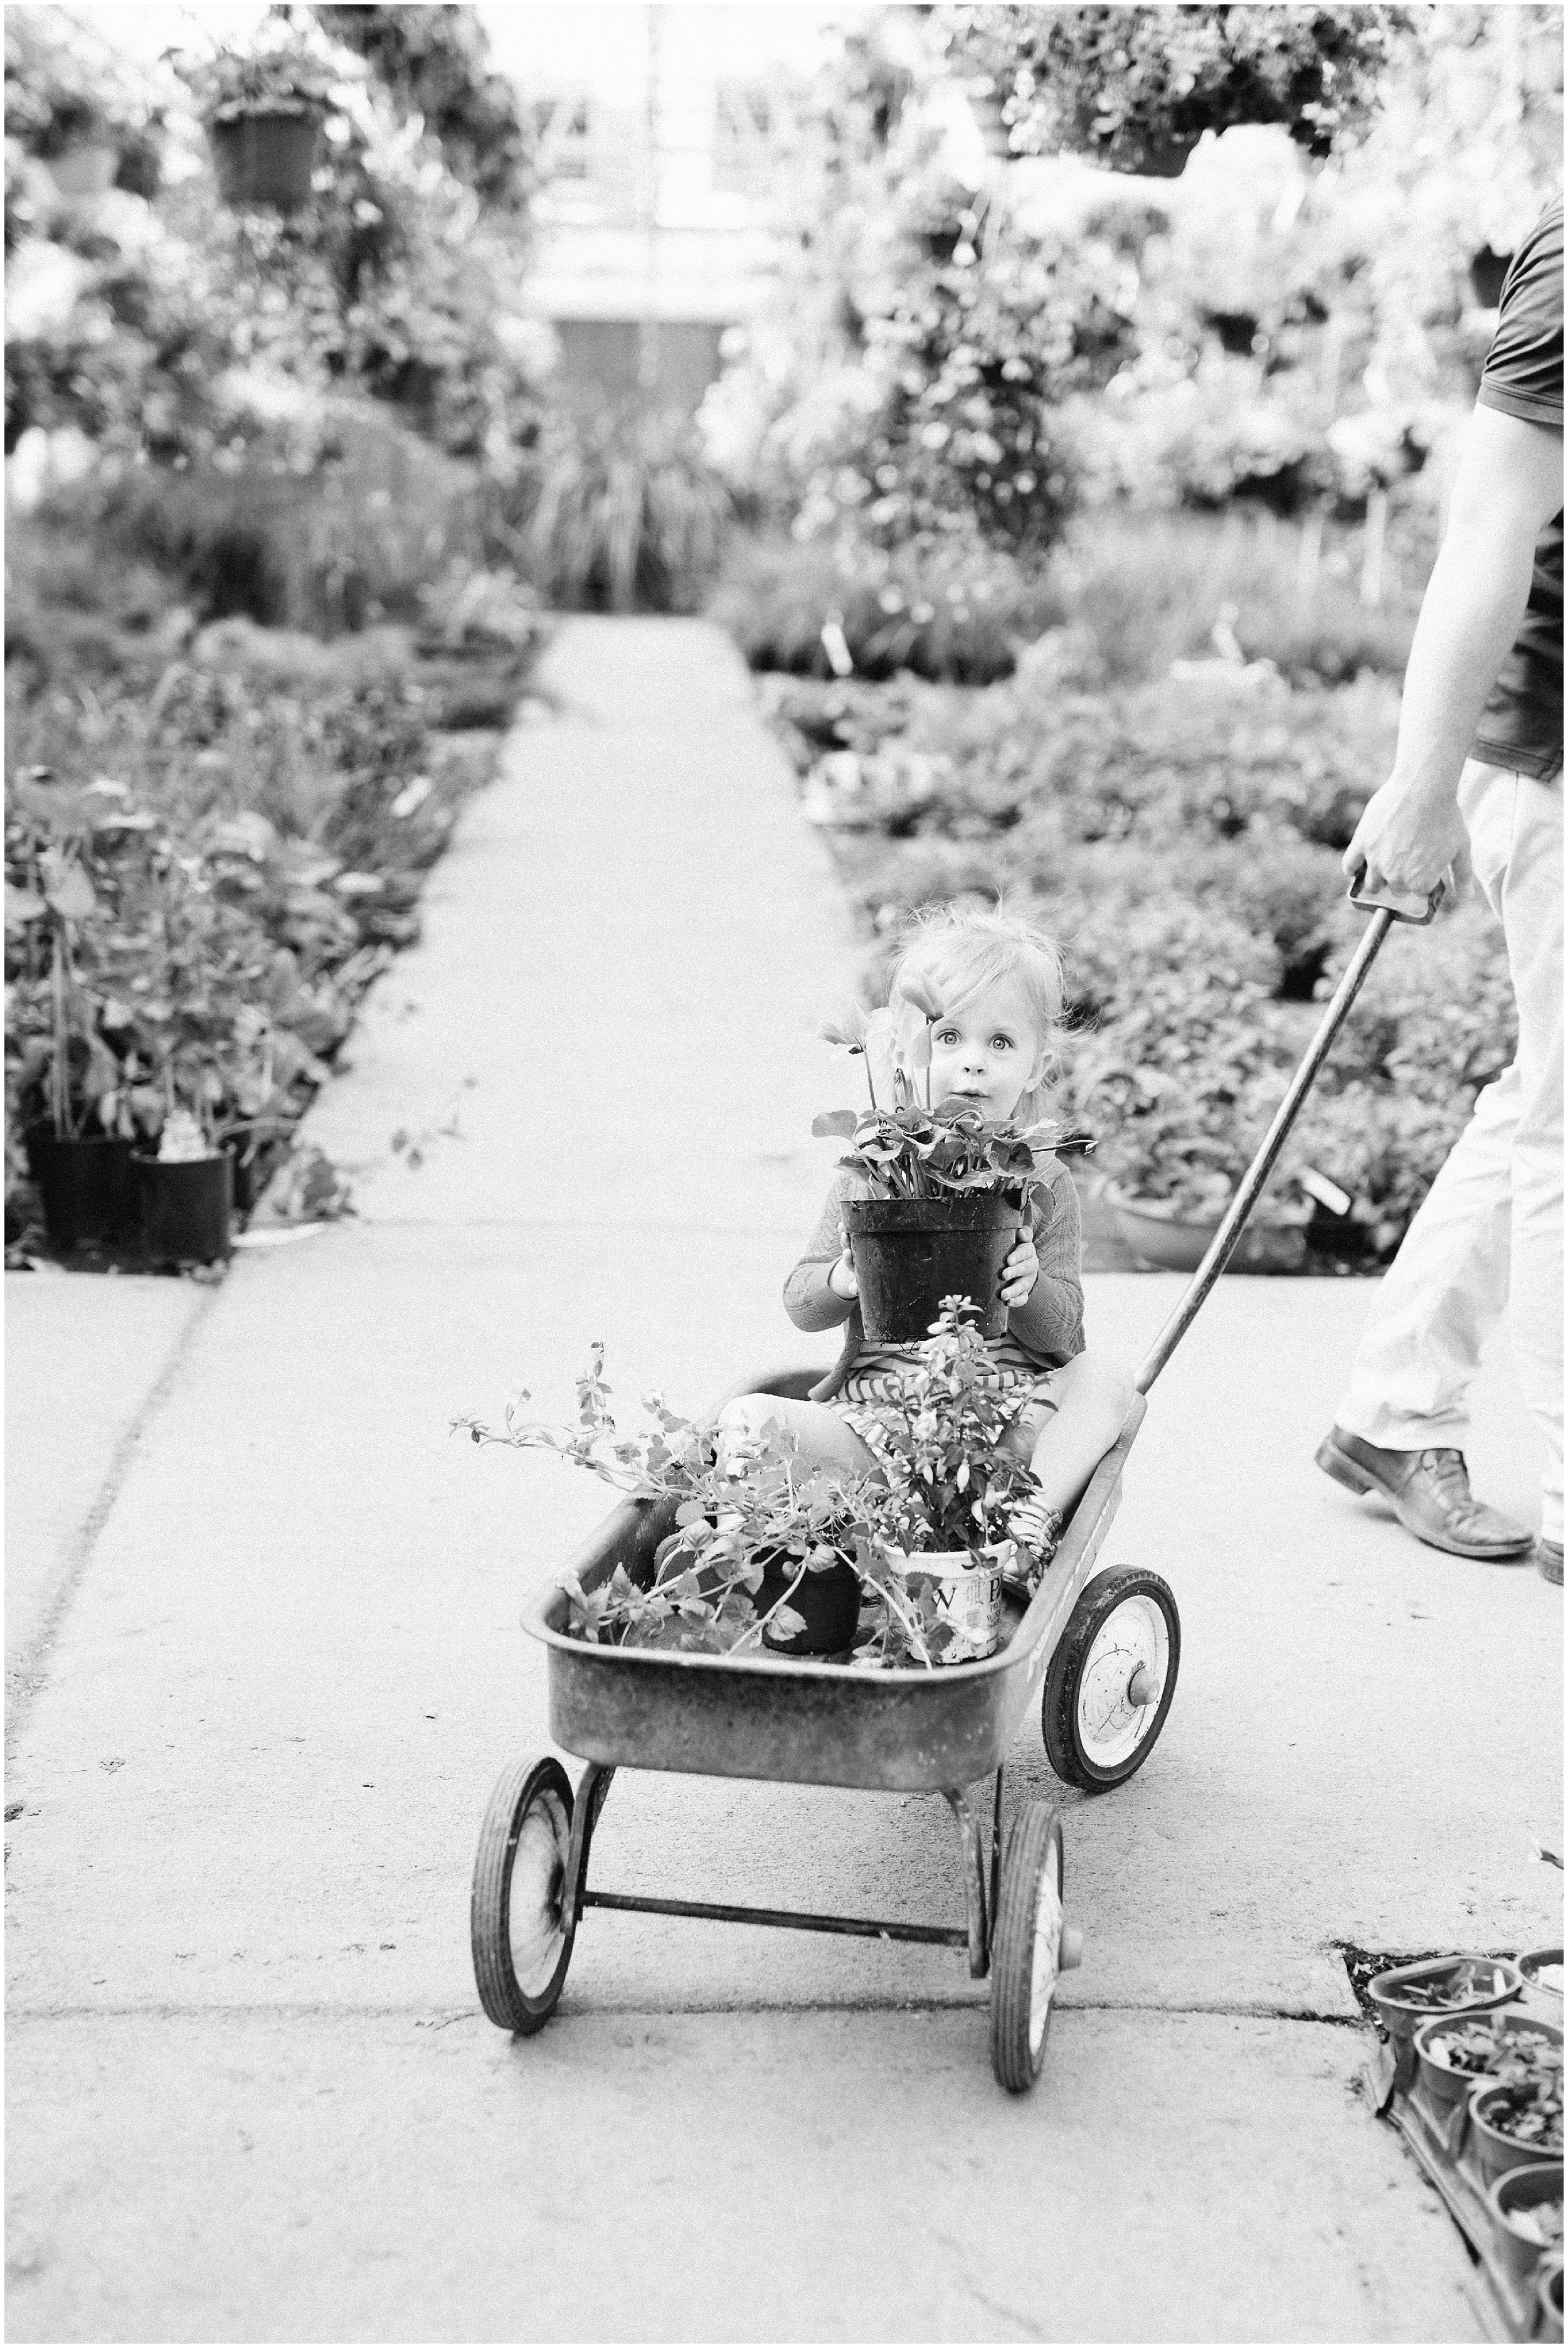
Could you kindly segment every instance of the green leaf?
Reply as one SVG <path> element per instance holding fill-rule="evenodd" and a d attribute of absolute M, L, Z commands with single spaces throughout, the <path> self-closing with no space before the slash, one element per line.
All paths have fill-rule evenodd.
<path fill-rule="evenodd" d="M 814 1117 L 811 1129 L 813 1136 L 816 1138 L 831 1137 L 849 1139 L 854 1138 L 859 1120 L 856 1112 L 846 1109 L 822 1113 Z"/>

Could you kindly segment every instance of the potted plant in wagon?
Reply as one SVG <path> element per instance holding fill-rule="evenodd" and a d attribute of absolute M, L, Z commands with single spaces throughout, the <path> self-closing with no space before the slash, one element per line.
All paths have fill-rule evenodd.
<path fill-rule="evenodd" d="M 309 201 L 322 129 L 342 69 L 331 53 L 289 28 L 282 37 L 241 50 L 221 46 L 210 58 L 179 61 L 178 67 L 203 119 L 222 201 L 235 210 L 268 208 L 290 213 Z"/>
<path fill-rule="evenodd" d="M 997 1453 L 1003 1423 L 999 1401 L 980 1382 L 989 1360 L 972 1313 L 952 1298 L 908 1376 L 905 1427 L 875 1477 L 834 1476 L 801 1461 L 793 1437 L 772 1435 L 719 1445 L 714 1427 L 673 1413 L 656 1394 L 645 1401 L 654 1426 L 642 1436 L 622 1437 L 611 1411 L 600 1345 L 579 1387 L 579 1425 L 569 1429 L 521 1419 L 519 1389 L 497 1430 L 470 1417 L 453 1423 L 477 1442 L 549 1451 L 585 1468 L 631 1498 L 667 1505 L 672 1528 L 656 1548 L 648 1581 L 637 1582 L 621 1568 L 590 1590 L 568 1582 L 569 1634 L 591 1643 L 718 1653 L 765 1653 L 852 1661 L 858 1668 L 932 1667 L 971 1661 L 992 1652 L 999 1635 L 1001 1572 L 1018 1559 L 1028 1574 L 1034 1560 L 1006 1531 L 1007 1509 L 1031 1483 L 1025 1467 Z"/>
<path fill-rule="evenodd" d="M 930 1035 L 943 1014 L 941 1004 L 921 984 L 905 990 L 923 1021 L 912 1054 L 916 1080 L 924 1069 L 927 1098 L 921 1106 L 903 1068 L 893 1071 L 894 1102 L 885 1108 L 877 1099 L 872 1067 L 874 1021 L 858 1007 L 821 1033 L 864 1060 L 870 1108 L 825 1112 L 814 1119 L 813 1135 L 849 1139 L 852 1150 L 839 1162 L 861 1177 L 868 1195 L 845 1200 L 843 1220 L 854 1257 L 865 1335 L 871 1344 L 918 1344 L 932 1327 L 948 1297 L 966 1297 L 977 1307 L 980 1337 L 997 1336 L 1007 1325 L 999 1279 L 1050 1152 L 1093 1147 L 1083 1135 L 1069 1136 L 1050 1122 L 1022 1128 L 1009 1121 L 989 1120 L 968 1100 L 930 1101 Z"/>

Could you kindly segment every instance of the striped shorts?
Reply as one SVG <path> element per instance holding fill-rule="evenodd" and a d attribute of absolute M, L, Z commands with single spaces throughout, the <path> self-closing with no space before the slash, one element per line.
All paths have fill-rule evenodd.
<path fill-rule="evenodd" d="M 874 1453 L 880 1455 L 887 1432 L 907 1423 L 899 1400 L 903 1372 L 920 1359 L 917 1346 L 864 1347 L 840 1391 L 825 1405 L 847 1423 Z M 1029 1419 L 1027 1431 L 1032 1442 L 1045 1417 L 1058 1407 L 1051 1388 L 1051 1374 L 1031 1360 L 1010 1333 L 986 1341 L 994 1370 L 981 1380 L 982 1387 L 1003 1397 L 1009 1426 Z"/>

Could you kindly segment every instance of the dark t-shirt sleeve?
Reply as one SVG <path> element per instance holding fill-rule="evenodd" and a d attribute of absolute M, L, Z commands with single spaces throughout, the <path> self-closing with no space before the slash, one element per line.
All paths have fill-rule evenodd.
<path fill-rule="evenodd" d="M 1484 367 L 1478 402 L 1522 420 L 1563 427 L 1563 208 L 1561 201 L 1544 213 L 1514 256 L 1502 288 L 1498 327 Z"/>

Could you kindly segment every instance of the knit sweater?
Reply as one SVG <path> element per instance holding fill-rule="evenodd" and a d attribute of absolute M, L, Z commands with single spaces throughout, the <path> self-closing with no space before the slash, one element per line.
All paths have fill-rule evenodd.
<path fill-rule="evenodd" d="M 1081 1226 L 1076 1190 L 1067 1168 L 1056 1158 L 1040 1160 L 1040 1186 L 1030 1194 L 1032 1234 L 1041 1270 L 1028 1301 L 1008 1312 L 1008 1332 L 1041 1368 L 1059 1367 L 1083 1351 L 1083 1298 L 1081 1264 Z M 839 1228 L 845 1200 L 871 1196 L 867 1179 L 853 1169 L 836 1169 L 817 1227 L 784 1286 L 784 1303 L 792 1322 L 803 1331 L 815 1332 L 847 1323 L 844 1348 L 835 1368 L 812 1391 L 811 1399 L 823 1402 L 840 1391 L 866 1342 L 858 1301 L 842 1296 L 829 1285 L 828 1273 L 843 1251 Z"/>

